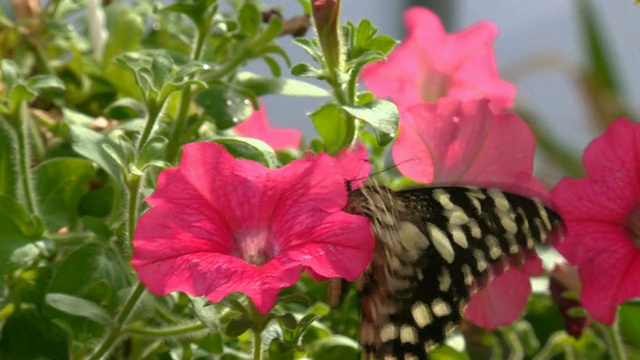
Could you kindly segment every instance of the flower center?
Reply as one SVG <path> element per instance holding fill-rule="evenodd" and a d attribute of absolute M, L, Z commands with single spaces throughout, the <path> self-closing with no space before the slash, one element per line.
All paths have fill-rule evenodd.
<path fill-rule="evenodd" d="M 449 86 L 449 77 L 445 74 L 438 71 L 430 71 L 423 77 L 421 93 L 423 100 L 427 102 L 434 102 L 447 94 Z"/>
<path fill-rule="evenodd" d="M 636 248 L 640 249 L 640 204 L 637 204 L 635 208 L 627 215 L 623 224 L 623 229 L 624 227 L 626 233 Z"/>
<path fill-rule="evenodd" d="M 268 231 L 264 230 L 259 230 L 255 231 L 242 231 L 235 234 L 234 241 L 234 248 L 232 254 L 233 255 L 241 258 L 248 263 L 261 266 L 268 262 L 274 255 L 273 247 L 269 240 Z"/>

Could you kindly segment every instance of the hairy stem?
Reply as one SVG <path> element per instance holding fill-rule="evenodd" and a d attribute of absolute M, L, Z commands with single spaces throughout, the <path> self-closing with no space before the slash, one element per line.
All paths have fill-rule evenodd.
<path fill-rule="evenodd" d="M 116 344 L 124 326 L 130 317 L 136 305 L 143 295 L 145 291 L 145 287 L 139 282 L 137 282 L 124 304 L 122 309 L 116 319 L 116 323 L 114 327 L 110 328 L 107 335 L 89 359 L 90 360 L 98 360 L 106 358 Z"/>

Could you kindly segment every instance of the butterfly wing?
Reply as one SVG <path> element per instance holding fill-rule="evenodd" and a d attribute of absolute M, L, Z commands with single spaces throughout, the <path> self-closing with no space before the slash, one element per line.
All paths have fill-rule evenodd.
<path fill-rule="evenodd" d="M 479 286 L 483 286 L 493 274 L 501 272 L 511 265 L 518 264 L 533 254 L 535 245 L 546 241 L 548 234 L 560 221 L 559 216 L 537 200 L 496 190 L 467 187 L 433 187 L 393 192 L 383 187 L 367 186 L 351 193 L 347 211 L 369 217 L 377 242 L 371 263 L 364 277 L 364 287 L 361 294 L 362 314 L 360 337 L 367 359 L 426 359 L 428 352 L 441 343 L 461 319 L 470 295 Z"/>

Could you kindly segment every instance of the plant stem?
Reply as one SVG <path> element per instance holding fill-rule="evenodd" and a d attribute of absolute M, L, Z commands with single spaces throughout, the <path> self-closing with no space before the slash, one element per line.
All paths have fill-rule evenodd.
<path fill-rule="evenodd" d="M 145 287 L 139 282 L 137 282 L 123 306 L 123 307 L 117 317 L 115 326 L 109 329 L 109 332 L 97 349 L 89 358 L 89 360 L 98 360 L 102 359 L 111 352 L 121 334 L 124 325 L 130 317 L 136 305 L 141 298 L 145 291 Z"/>
<path fill-rule="evenodd" d="M 19 175 L 21 180 L 24 199 L 24 203 L 29 213 L 38 215 L 37 202 L 36 204 L 35 193 L 31 171 L 31 153 L 29 145 L 30 125 L 30 120 L 25 101 L 20 106 L 19 111 L 15 114 L 15 118 L 11 120 L 15 126 L 14 128 L 16 133 L 18 145 L 18 167 Z"/>
<path fill-rule="evenodd" d="M 253 332 L 252 330 L 254 340 L 253 347 L 253 360 L 261 360 L 262 352 L 262 341 L 261 332 L 254 329 Z"/>
<path fill-rule="evenodd" d="M 148 112 L 147 121 L 145 122 L 145 126 L 141 135 L 138 140 L 137 149 L 137 153 L 139 154 L 146 144 L 150 137 L 157 120 L 158 119 L 166 101 L 166 99 L 161 99 L 161 103 L 157 103 L 158 98 L 154 98 L 147 102 Z"/>
<path fill-rule="evenodd" d="M 131 327 L 124 328 L 123 332 L 131 334 L 139 335 L 158 338 L 163 337 L 167 337 L 185 335 L 199 331 L 207 329 L 207 326 L 201 322 L 197 322 L 180 326 L 176 326 L 167 328 L 153 328 Z"/>
<path fill-rule="evenodd" d="M 618 323 L 617 318 L 611 326 L 607 326 L 597 323 L 595 323 L 602 334 L 607 344 L 608 352 L 609 350 L 610 359 L 619 360 L 626 360 L 627 358 L 624 350 L 624 346 L 618 330 Z"/>
<path fill-rule="evenodd" d="M 127 258 L 130 257 L 133 245 L 132 241 L 136 223 L 138 216 L 138 208 L 139 206 L 138 199 L 140 184 L 141 177 L 137 175 L 132 174 L 130 180 L 127 185 L 129 194 L 128 198 L 127 209 L 127 228 L 126 226 L 128 242 L 125 248 L 127 252 Z"/>
<path fill-rule="evenodd" d="M 180 140 L 185 130 L 187 121 L 188 113 L 192 98 L 192 89 L 191 85 L 186 85 L 182 91 L 176 121 L 172 129 L 164 159 L 169 162 L 175 161 L 177 156 Z M 192 61 L 196 61 L 200 59 L 206 37 L 205 35 L 209 32 L 210 25 L 208 25 L 204 28 L 196 27 L 194 46 L 190 57 Z"/>

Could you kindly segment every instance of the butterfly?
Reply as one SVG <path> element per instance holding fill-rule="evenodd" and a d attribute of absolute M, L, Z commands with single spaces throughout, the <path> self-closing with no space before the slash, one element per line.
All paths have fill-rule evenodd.
<path fill-rule="evenodd" d="M 364 275 L 361 297 L 362 317 L 360 325 L 360 339 L 365 359 L 426 359 L 429 352 L 442 343 L 460 321 L 471 294 L 488 283 L 493 275 L 501 273 L 510 266 L 518 266 L 528 258 L 535 256 L 535 246 L 546 241 L 551 231 L 561 223 L 560 216 L 537 199 L 529 198 L 497 189 L 459 186 L 443 186 L 395 191 L 376 185 L 366 185 L 357 190 L 350 191 L 346 212 L 369 217 L 376 243 L 371 262 Z"/>

